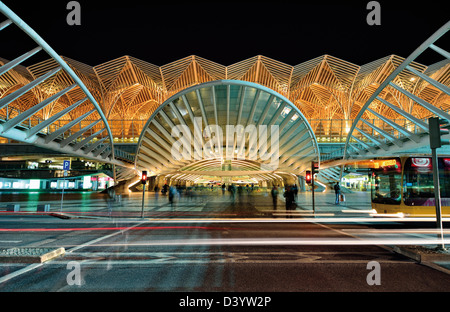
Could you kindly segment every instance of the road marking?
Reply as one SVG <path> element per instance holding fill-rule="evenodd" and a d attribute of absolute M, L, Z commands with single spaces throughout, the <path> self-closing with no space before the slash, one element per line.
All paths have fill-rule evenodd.
<path fill-rule="evenodd" d="M 143 221 L 134 225 L 120 230 L 120 231 L 104 236 L 98 238 L 87 242 L 81 245 L 79 245 L 68 250 L 66 250 L 66 253 L 70 253 L 77 250 L 91 245 L 96 243 L 100 241 L 114 236 L 120 234 L 124 233 L 124 232 L 129 230 L 140 225 L 149 222 L 147 221 Z"/>
<path fill-rule="evenodd" d="M 43 265 L 45 263 L 35 263 L 37 264 L 32 264 L 26 267 L 19 270 L 6 275 L 0 278 L 0 284 L 25 273 L 35 269 Z"/>
<path fill-rule="evenodd" d="M 412 261 L 401 259 L 392 259 L 382 252 L 374 253 L 362 253 L 360 259 L 345 258 L 356 254 L 353 252 L 278 252 L 274 253 L 256 252 L 122 252 L 118 253 L 104 252 L 78 252 L 71 255 L 79 259 L 74 260 L 90 265 L 105 265 L 109 266 L 116 265 L 168 264 L 189 264 L 214 263 L 218 264 L 235 263 L 323 263 L 342 263 L 367 264 L 368 261 L 374 260 L 384 263 L 407 263 Z M 75 259 L 72 258 L 68 259 L 58 259 L 52 262 L 54 264 L 64 264 Z"/>
<path fill-rule="evenodd" d="M 66 254 L 88 246 L 96 243 L 100 241 L 114 236 L 122 233 L 128 230 L 138 226 L 144 223 L 146 223 L 149 221 L 143 221 L 127 228 L 123 229 L 119 231 L 87 242 L 81 245 L 79 245 L 68 250 L 66 250 Z M 47 264 L 55 260 L 51 260 L 43 263 L 32 264 L 19 270 L 6 275 L 0 278 L 0 284 L 9 280 L 13 278 L 21 275 L 37 268 L 45 264 Z"/>
<path fill-rule="evenodd" d="M 49 244 L 54 242 L 58 239 L 55 238 L 53 239 L 47 239 L 40 241 L 35 242 L 25 246 L 23 247 L 36 247 L 41 246 L 45 244 Z"/>

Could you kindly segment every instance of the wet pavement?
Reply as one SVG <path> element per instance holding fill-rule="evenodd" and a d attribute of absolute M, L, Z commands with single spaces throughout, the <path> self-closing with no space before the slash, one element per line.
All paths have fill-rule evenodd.
<path fill-rule="evenodd" d="M 371 208 L 370 201 L 370 193 L 364 192 L 347 193 L 346 202 L 337 205 L 333 204 L 335 196 L 333 192 L 315 193 L 315 206 L 313 210 L 311 192 L 300 192 L 296 198 L 297 206 L 295 210 L 286 210 L 285 202 L 281 191 L 275 205 L 270 194 L 265 191 L 244 192 L 240 195 L 236 194 L 234 199 L 230 193 L 219 190 L 204 190 L 187 195 L 179 194 L 175 196 L 173 202 L 169 202 L 169 196 L 153 192 L 146 192 L 144 203 L 144 217 L 151 217 L 285 217 L 289 216 L 298 217 L 310 216 L 314 211 L 316 216 L 335 216 L 350 212 L 370 212 Z M 7 214 L 7 206 L 13 204 L 20 204 L 20 211 L 13 214 L 43 213 L 37 212 L 37 205 L 50 205 L 50 213 L 61 213 L 74 216 L 137 217 L 142 216 L 142 193 L 131 193 L 119 196 L 111 197 L 107 194 L 91 192 L 65 193 L 62 198 L 61 193 L 0 193 L 0 213 Z"/>

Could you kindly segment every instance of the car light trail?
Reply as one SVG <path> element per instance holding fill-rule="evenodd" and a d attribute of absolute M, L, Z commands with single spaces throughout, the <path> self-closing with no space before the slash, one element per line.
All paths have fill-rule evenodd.
<path fill-rule="evenodd" d="M 392 245 L 434 245 L 441 244 L 442 240 L 434 238 L 395 238 L 397 239 L 389 238 L 272 238 L 230 239 L 210 239 L 183 239 L 146 241 L 122 243 L 110 243 L 92 244 L 92 246 L 104 247 L 121 246 L 197 246 L 201 245 L 208 246 L 289 246 L 314 245 Z M 448 238 L 444 239 L 444 244 L 450 244 L 450 239 Z"/>
<path fill-rule="evenodd" d="M 368 234 L 366 235 L 383 234 L 437 234 L 441 233 L 440 229 L 435 228 L 437 229 L 341 229 L 342 232 L 363 235 Z M 446 234 L 450 234 L 450 230 L 444 230 L 443 233 Z"/>
<path fill-rule="evenodd" d="M 147 227 L 134 227 L 133 228 L 127 227 L 90 227 L 84 228 L 86 227 L 74 228 L 0 228 L 0 232 L 38 232 L 71 231 L 106 231 L 137 230 L 173 230 L 188 229 L 211 230 L 226 230 L 226 228 L 220 227 L 195 226 L 151 226 Z"/>
<path fill-rule="evenodd" d="M 231 223 L 381 223 L 386 222 L 390 223 L 395 222 L 436 222 L 436 218 L 427 218 L 389 217 L 384 218 L 352 217 L 335 217 L 329 218 L 315 217 L 310 215 L 309 217 L 296 219 L 294 218 L 283 219 L 279 218 L 213 218 L 189 219 L 176 218 L 166 219 L 148 218 L 145 220 L 155 223 Z M 450 222 L 450 218 L 443 218 L 443 222 Z"/>

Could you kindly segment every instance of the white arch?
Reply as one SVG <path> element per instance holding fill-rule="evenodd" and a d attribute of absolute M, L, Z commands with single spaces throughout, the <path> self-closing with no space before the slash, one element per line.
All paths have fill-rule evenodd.
<path fill-rule="evenodd" d="M 119 165 L 125 165 L 121 162 L 114 159 L 113 137 L 108 122 L 99 105 L 87 88 L 71 68 L 37 33 L 4 4 L 0 1 L 0 12 L 8 19 L 0 24 L 0 31 L 11 25 L 16 25 L 39 46 L 0 67 L 0 75 L 5 74 L 38 52 L 44 51 L 57 63 L 58 67 L 47 72 L 29 83 L 9 94 L 0 98 L 0 109 L 4 108 L 22 96 L 34 87 L 38 86 L 58 73 L 66 73 L 74 82 L 73 84 L 19 114 L 12 119 L 0 121 L 0 136 L 46 148 L 74 155 Z M 78 86 L 82 91 L 85 97 L 80 100 L 36 125 L 32 127 L 25 128 L 21 125 L 23 121 L 28 119 L 36 113 Z M 53 132 L 44 131 L 66 114 L 88 101 L 92 104 L 92 109 L 78 118 L 66 124 Z M 88 119 L 94 112 L 98 113 L 100 119 L 94 121 L 82 129 L 72 130 L 75 126 Z M 101 130 L 92 134 L 92 130 L 98 123 Z M 63 134 L 70 131 L 68 135 Z M 106 135 L 102 134 L 106 131 Z"/>
<path fill-rule="evenodd" d="M 228 80 L 220 80 L 200 84 L 186 89 L 173 96 L 159 106 L 147 122 L 139 139 L 135 163 L 137 170 L 149 170 L 152 176 L 172 172 L 182 172 L 184 167 L 198 170 L 199 175 L 203 175 L 208 171 L 201 171 L 202 159 L 204 166 L 219 163 L 212 160 L 227 160 L 227 153 L 240 154 L 243 159 L 232 157 L 236 165 L 244 165 L 247 160 L 254 165 L 247 166 L 246 174 L 253 170 L 256 175 L 270 173 L 278 169 L 298 175 L 307 168 L 312 160 L 320 161 L 317 141 L 309 124 L 298 108 L 286 98 L 274 91 L 258 84 L 244 81 Z M 203 136 L 209 126 L 213 132 L 219 127 L 224 130 L 240 126 L 242 131 L 247 128 L 260 129 L 259 136 L 268 138 L 264 144 L 259 144 L 256 158 L 252 158 L 251 140 L 249 136 L 234 136 L 230 139 L 224 132 L 222 139 Z M 192 152 L 197 144 L 210 149 L 215 154 L 209 157 L 195 153 L 191 154 L 191 159 L 177 159 L 170 149 L 177 140 L 187 146 Z M 189 128 L 191 135 L 190 140 L 177 139 L 171 136 L 172 128 L 180 126 Z M 270 168 L 272 157 L 280 162 L 280 168 Z M 255 170 L 254 163 L 259 164 L 261 170 Z M 199 133 L 200 123 L 205 130 Z M 262 149 L 268 152 L 261 157 Z M 271 129 L 278 129 L 278 133 L 271 131 Z M 273 146 L 279 146 L 277 151 Z"/>
<path fill-rule="evenodd" d="M 396 77 L 404 71 L 408 71 L 418 78 L 427 82 L 446 94 L 450 94 L 450 88 L 440 83 L 423 73 L 413 68 L 410 64 L 427 49 L 431 48 L 444 57 L 450 60 L 450 53 L 434 45 L 434 42 L 444 35 L 450 28 L 450 21 L 444 25 L 422 44 L 391 73 L 380 85 L 363 106 L 360 110 L 352 125 L 347 137 L 344 152 L 343 158 L 368 158 L 386 155 L 390 155 L 401 152 L 405 152 L 428 145 L 428 125 L 425 120 L 421 120 L 413 116 L 399 107 L 394 105 L 378 96 L 384 89 L 390 87 L 395 89 L 406 96 L 414 102 L 420 105 L 429 111 L 431 115 L 435 115 L 445 120 L 450 124 L 450 115 L 440 109 L 408 91 L 393 82 Z M 375 100 L 379 103 L 393 109 L 399 114 L 417 126 L 414 132 L 399 125 L 385 117 L 373 111 L 369 107 Z M 362 116 L 367 111 L 375 115 L 385 124 L 388 125 L 399 134 L 396 136 L 372 124 L 368 121 L 363 119 Z M 380 135 L 375 136 L 356 126 L 361 122 Z M 364 136 L 357 139 L 355 131 L 356 130 Z"/>

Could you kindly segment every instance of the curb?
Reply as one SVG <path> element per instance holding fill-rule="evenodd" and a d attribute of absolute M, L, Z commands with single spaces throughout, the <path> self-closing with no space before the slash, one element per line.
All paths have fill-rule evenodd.
<path fill-rule="evenodd" d="M 111 219 L 111 217 L 95 216 L 88 216 L 90 215 L 84 216 L 74 215 L 62 213 L 50 213 L 47 215 L 61 219 L 101 219 L 99 220 L 107 219 Z"/>
<path fill-rule="evenodd" d="M 46 248 L 31 248 L 33 247 L 25 248 L 18 248 L 14 247 L 14 248 L 0 250 L 0 263 L 43 263 L 65 254 L 65 249 L 62 247 L 56 249 Z"/>
<path fill-rule="evenodd" d="M 433 249 L 426 250 L 423 248 L 426 251 L 414 250 L 412 249 L 407 247 L 401 246 L 394 246 L 393 249 L 394 252 L 401 254 L 409 258 L 418 262 L 419 263 L 425 262 L 442 261 L 449 261 L 450 263 L 450 253 L 444 253 L 432 250 Z"/>
<path fill-rule="evenodd" d="M 427 266 L 431 268 L 450 275 L 450 269 L 436 263 L 442 261 L 445 262 L 450 262 L 450 253 L 441 253 L 434 251 L 423 252 L 415 250 L 411 250 L 411 248 L 400 246 L 395 246 L 392 248 L 393 252 L 400 254 L 409 258 L 415 261 L 419 264 Z"/>

